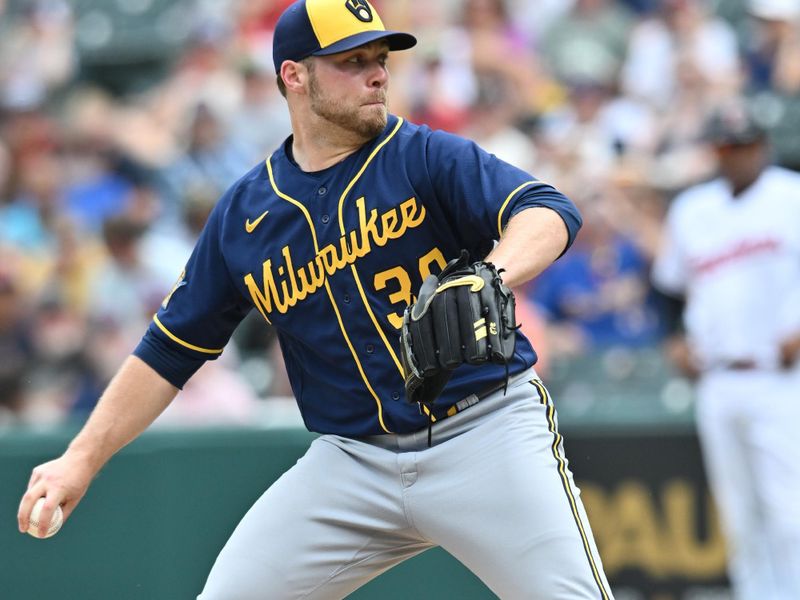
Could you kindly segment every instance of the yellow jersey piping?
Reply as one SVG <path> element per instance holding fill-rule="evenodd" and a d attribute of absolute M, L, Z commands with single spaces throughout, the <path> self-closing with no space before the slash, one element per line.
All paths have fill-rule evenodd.
<path fill-rule="evenodd" d="M 345 226 L 343 216 L 343 208 L 345 199 L 354 185 L 362 175 L 368 166 L 377 154 L 395 135 L 399 130 L 404 121 L 402 118 L 398 118 L 398 122 L 392 131 L 371 153 L 358 172 L 348 184 L 340 198 L 338 211 L 339 215 L 340 230 L 343 236 L 346 235 Z M 404 372 L 401 364 L 386 336 L 379 324 L 376 317 L 369 304 L 354 263 L 351 267 L 361 298 L 374 326 L 393 360 L 399 372 L 400 376 L 404 378 Z"/>
<path fill-rule="evenodd" d="M 524 183 L 519 186 L 512 191 L 505 200 L 501 206 L 500 210 L 498 214 L 498 235 L 502 237 L 502 216 L 507 206 L 512 198 L 521 190 L 525 187 L 535 184 L 540 183 L 539 181 L 533 180 Z"/>
<path fill-rule="evenodd" d="M 189 343 L 181 339 L 168 330 L 160 321 L 156 313 L 153 318 L 154 322 L 159 328 L 166 335 L 173 341 L 187 348 L 201 353 L 210 354 L 221 354 L 224 349 L 210 349 L 197 346 Z"/>
<path fill-rule="evenodd" d="M 340 312 L 332 294 L 329 284 L 327 276 L 326 276 L 324 285 L 338 322 L 340 330 L 351 353 L 364 383 L 377 404 L 379 425 L 387 433 L 392 433 L 386 426 L 383 419 L 382 409 L 382 405 L 380 400 L 367 378 L 362 365 L 344 327 Z M 273 174 L 270 161 L 271 156 L 266 162 L 270 183 L 274 192 L 281 198 L 296 206 L 303 213 L 310 228 L 315 251 L 319 255 L 319 248 L 316 234 L 311 217 L 306 208 L 303 204 L 280 191 L 277 187 Z"/>

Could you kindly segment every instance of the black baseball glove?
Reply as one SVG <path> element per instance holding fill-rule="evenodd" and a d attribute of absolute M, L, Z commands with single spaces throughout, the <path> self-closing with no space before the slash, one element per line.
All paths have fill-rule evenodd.
<path fill-rule="evenodd" d="M 460 257 L 449 262 L 440 274 L 428 276 L 423 283 L 416 302 L 405 309 L 401 334 L 401 356 L 405 377 L 405 388 L 408 401 L 429 405 L 438 397 L 455 368 L 465 363 L 475 365 L 491 362 L 506 365 L 513 354 L 515 345 L 515 300 L 512 292 L 501 280 L 500 273 L 491 263 L 477 262 L 470 264 L 468 252 L 462 250 Z"/>

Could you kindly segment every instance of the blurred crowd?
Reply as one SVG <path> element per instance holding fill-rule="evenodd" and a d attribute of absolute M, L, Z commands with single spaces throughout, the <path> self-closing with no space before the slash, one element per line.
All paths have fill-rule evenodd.
<path fill-rule="evenodd" d="M 84 418 L 117 366 L 137 343 L 159 304 L 174 285 L 209 212 L 221 192 L 281 143 L 289 133 L 288 115 L 271 66 L 271 32 L 287 0 L 127 0 L 123 2 L 48 0 L 0 0 L 0 423 L 55 423 Z M 391 56 L 390 107 L 397 115 L 471 137 L 489 151 L 561 189 L 579 205 L 586 223 L 571 251 L 527 288 L 519 291 L 521 319 L 542 355 L 543 366 L 609 349 L 657 348 L 665 333 L 659 302 L 648 281 L 666 207 L 676 193 L 715 174 L 714 158 L 703 139 L 703 122 L 711 109 L 730 96 L 748 96 L 770 130 L 776 163 L 800 169 L 800 1 L 784 0 L 375 0 L 388 27 L 413 31 L 420 41 L 416 50 Z M 265 399 L 290 395 L 270 329 L 256 318 L 247 318 L 220 360 L 205 365 L 163 417 L 168 423 L 247 422 Z"/>

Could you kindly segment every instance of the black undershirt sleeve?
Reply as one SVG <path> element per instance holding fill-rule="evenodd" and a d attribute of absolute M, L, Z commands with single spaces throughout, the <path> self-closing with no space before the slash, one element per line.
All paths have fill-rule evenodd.
<path fill-rule="evenodd" d="M 678 295 L 668 294 L 656 287 L 652 287 L 651 293 L 652 293 L 662 319 L 665 325 L 666 333 L 670 335 L 684 332 L 683 319 L 683 314 L 685 307 L 685 297 Z"/>

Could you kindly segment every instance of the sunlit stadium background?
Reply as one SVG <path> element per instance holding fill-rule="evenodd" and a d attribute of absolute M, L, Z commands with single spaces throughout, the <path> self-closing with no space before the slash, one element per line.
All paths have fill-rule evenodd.
<path fill-rule="evenodd" d="M 244 322 L 221 359 L 204 367 L 149 432 L 110 462 L 64 530 L 46 543 L 16 533 L 15 510 L 32 466 L 59 454 L 87 415 L 116 367 L 134 347 L 159 303 L 175 282 L 212 205 L 229 184 L 276 148 L 290 131 L 271 65 L 271 31 L 286 0 L 0 0 L 0 599 L 184 599 L 198 594 L 214 556 L 249 503 L 303 452 L 311 436 L 303 431 L 270 329 L 256 315 Z M 580 206 L 587 224 L 569 255 L 518 294 L 522 324 L 542 356 L 539 370 L 554 396 L 572 465 L 589 511 L 609 578 L 619 599 L 728 599 L 722 538 L 710 500 L 694 431 L 692 386 L 669 366 L 664 309 L 650 287 L 649 273 L 667 207 L 677 192 L 714 174 L 714 158 L 700 136 L 707 111 L 724 98 L 741 95 L 753 102 L 771 134 L 776 162 L 800 171 L 800 27 L 794 0 L 375 0 L 388 27 L 414 31 L 421 42 L 415 50 L 391 57 L 391 109 L 414 121 L 460 133 L 564 191 Z M 493 598 L 483 585 L 444 553 L 434 550 L 387 574 L 354 595 L 358 598 Z"/>

